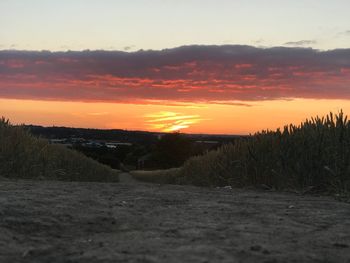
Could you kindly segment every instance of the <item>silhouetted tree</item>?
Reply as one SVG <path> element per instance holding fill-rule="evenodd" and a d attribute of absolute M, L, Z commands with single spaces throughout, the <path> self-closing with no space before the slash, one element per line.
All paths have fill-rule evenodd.
<path fill-rule="evenodd" d="M 194 154 L 194 142 L 190 139 L 178 133 L 165 134 L 161 139 L 160 139 L 156 145 L 155 151 L 153 155 L 154 161 L 158 164 L 159 168 L 164 168 L 164 169 L 181 166 L 186 160 Z"/>

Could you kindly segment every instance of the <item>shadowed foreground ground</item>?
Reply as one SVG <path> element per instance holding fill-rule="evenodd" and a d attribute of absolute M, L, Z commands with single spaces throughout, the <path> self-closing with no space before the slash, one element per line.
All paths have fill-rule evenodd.
<path fill-rule="evenodd" d="M 136 183 L 127 175 L 123 175 L 121 184 L 18 181 L 0 181 L 0 262 L 201 262 L 350 262 L 350 204 L 336 201 L 331 198 L 243 190 L 209 189 L 184 186 L 157 185 Z"/>

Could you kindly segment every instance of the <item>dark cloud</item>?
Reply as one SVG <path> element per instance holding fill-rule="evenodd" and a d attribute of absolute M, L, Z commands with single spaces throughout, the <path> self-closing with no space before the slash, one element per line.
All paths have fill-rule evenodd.
<path fill-rule="evenodd" d="M 283 45 L 292 46 L 302 46 L 313 45 L 317 44 L 317 41 L 315 40 L 300 40 L 302 41 L 291 42 L 287 42 Z"/>
<path fill-rule="evenodd" d="M 0 97 L 11 98 L 120 102 L 146 103 L 146 101 L 154 100 L 168 102 L 172 101 L 193 102 L 232 103 L 236 101 L 251 101 L 298 98 L 350 99 L 350 49 L 340 49 L 328 51 L 319 51 L 314 49 L 277 47 L 273 48 L 259 48 L 248 46 L 222 45 L 224 46 L 186 46 L 158 51 L 142 51 L 132 52 L 110 51 L 70 51 L 64 52 L 0 51 Z"/>

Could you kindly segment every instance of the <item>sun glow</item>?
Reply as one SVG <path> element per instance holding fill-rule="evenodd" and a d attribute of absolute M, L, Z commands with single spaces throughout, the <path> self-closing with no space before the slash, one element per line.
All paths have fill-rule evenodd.
<path fill-rule="evenodd" d="M 198 123 L 202 120 L 199 115 L 186 115 L 179 113 L 175 112 L 163 111 L 162 111 L 157 113 L 153 114 L 146 115 L 146 121 L 150 128 L 150 129 L 165 132 L 173 132 L 188 128 L 192 125 Z"/>
<path fill-rule="evenodd" d="M 304 100 L 280 100 L 252 102 L 249 107 L 244 104 L 213 104 L 197 103 L 192 105 L 175 102 L 163 105 L 159 102 L 146 104 L 98 103 L 26 100 L 0 99 L 0 115 L 10 119 L 13 124 L 31 124 L 49 126 L 61 126 L 106 129 L 124 129 L 128 130 L 165 131 L 169 132 L 178 131 L 189 133 L 224 134 L 249 134 L 265 129 L 275 129 L 289 123 L 297 124 L 312 116 L 323 116 L 331 111 L 335 113 L 342 109 L 346 115 L 350 113 L 350 100 L 316 100 L 312 99 Z"/>

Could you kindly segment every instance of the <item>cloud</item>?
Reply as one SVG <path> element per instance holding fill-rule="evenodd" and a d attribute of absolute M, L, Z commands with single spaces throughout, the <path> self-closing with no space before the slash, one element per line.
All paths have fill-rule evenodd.
<path fill-rule="evenodd" d="M 8 98 L 71 101 L 98 102 L 120 102 L 146 104 L 152 101 L 162 102 L 166 104 L 189 103 L 213 103 L 249 106 L 251 102 L 265 100 L 300 98 L 333 99 L 350 99 L 350 49 L 341 49 L 326 51 L 320 51 L 309 48 L 289 48 L 285 47 L 261 48 L 246 46 L 223 45 L 221 46 L 186 46 L 158 51 L 142 51 L 132 52 L 110 51 L 78 51 L 56 52 L 16 51 L 12 50 L 0 51 L 0 97 Z"/>
<path fill-rule="evenodd" d="M 135 48 L 135 46 L 133 45 L 129 45 L 131 46 L 126 46 L 122 49 L 125 51 L 129 51 Z"/>
<path fill-rule="evenodd" d="M 261 37 L 260 39 L 254 40 L 253 43 L 259 45 L 264 43 L 265 42 Z"/>
<path fill-rule="evenodd" d="M 288 42 L 284 43 L 284 45 L 291 46 L 304 46 L 313 45 L 317 44 L 317 41 L 315 40 L 302 40 L 300 41 L 292 42 Z"/>
<path fill-rule="evenodd" d="M 346 37 L 344 38 L 350 37 L 350 30 L 344 30 L 346 31 L 341 31 L 337 32 L 334 36 L 336 38 L 342 38 Z"/>

